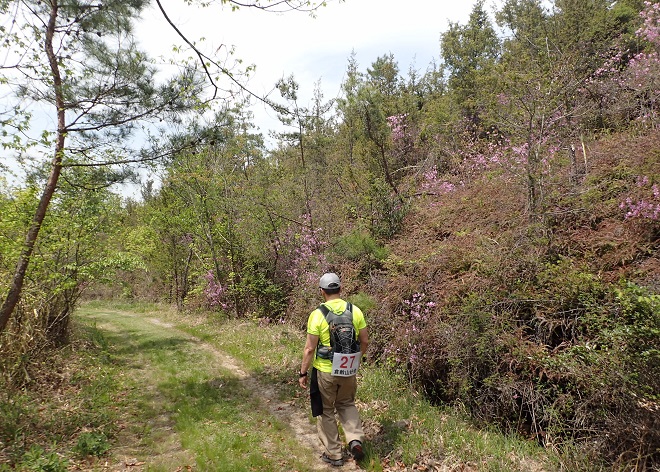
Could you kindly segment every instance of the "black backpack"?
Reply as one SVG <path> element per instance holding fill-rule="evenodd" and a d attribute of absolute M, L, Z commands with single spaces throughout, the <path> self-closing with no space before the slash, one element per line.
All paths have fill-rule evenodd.
<path fill-rule="evenodd" d="M 330 328 L 330 347 L 321 345 L 320 340 L 317 349 L 317 356 L 324 359 L 332 360 L 335 352 L 339 353 L 348 354 L 356 353 L 360 351 L 360 344 L 358 338 L 358 334 L 353 324 L 353 320 L 352 305 L 348 302 L 345 311 L 340 314 L 336 314 L 322 303 L 318 308 L 324 316 Z"/>

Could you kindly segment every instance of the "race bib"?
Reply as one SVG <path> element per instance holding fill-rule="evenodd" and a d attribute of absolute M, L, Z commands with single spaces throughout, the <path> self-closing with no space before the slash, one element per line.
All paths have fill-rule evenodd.
<path fill-rule="evenodd" d="M 331 374 L 334 376 L 339 376 L 346 377 L 354 375 L 357 373 L 360 364 L 361 352 L 350 354 L 334 353 Z"/>

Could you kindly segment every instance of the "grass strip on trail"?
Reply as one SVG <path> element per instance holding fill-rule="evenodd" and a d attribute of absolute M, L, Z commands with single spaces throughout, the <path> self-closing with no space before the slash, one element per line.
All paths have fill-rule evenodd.
<path fill-rule="evenodd" d="M 107 309 L 100 305 L 86 305 L 78 314 L 79 320 L 103 333 L 114 361 L 124 366 L 124 375 L 130 377 L 131 395 L 135 404 L 132 433 L 124 435 L 124 443 L 130 435 L 141 439 L 137 446 L 115 457 L 117 461 L 130 464 L 134 457 L 150 471 L 164 471 L 183 470 L 191 466 L 199 470 L 228 471 L 299 471 L 316 470 L 311 465 L 317 460 L 311 451 L 300 447 L 294 434 L 259 401 L 234 372 L 222 366 L 215 354 L 196 339 L 154 319 L 159 313 L 145 313 L 137 314 L 118 309 Z"/>
<path fill-rule="evenodd" d="M 455 410 L 433 406 L 408 383 L 404 376 L 384 367 L 367 364 L 361 369 L 358 387 L 358 403 L 367 436 L 366 457 L 360 467 L 366 471 L 433 470 L 452 471 L 500 471 L 549 472 L 561 469 L 559 457 L 551 451 L 540 448 L 536 442 L 473 427 L 467 418 Z M 184 330 L 238 359 L 249 371 L 263 382 L 277 387 L 280 401 L 294 398 L 298 408 L 309 414 L 308 398 L 299 389 L 296 375 L 300 362 L 305 336 L 304 327 L 295 327 L 289 324 L 267 323 L 257 320 L 227 320 L 219 315 L 182 317 L 171 313 L 169 320 Z M 589 464 L 572 463 L 571 470 L 589 470 Z"/>
<path fill-rule="evenodd" d="M 305 337 L 304 327 L 248 319 L 230 320 L 219 314 L 183 315 L 159 306 L 97 302 L 84 304 L 74 315 L 75 343 L 89 348 L 63 351 L 58 365 L 68 365 L 68 371 L 61 369 L 71 387 L 54 397 L 47 392 L 27 392 L 18 416 L 25 420 L 14 428 L 33 444 L 14 442 L 0 452 L 13 460 L 14 468 L 1 466 L 0 470 L 164 471 L 220 471 L 301 472 L 330 470 L 319 459 L 320 452 L 306 392 L 299 389 L 296 374 Z M 435 407 L 418 394 L 401 373 L 366 361 L 359 374 L 358 403 L 367 436 L 366 457 L 359 467 L 349 460 L 342 469 L 387 472 L 415 470 L 428 471 L 499 471 L 552 472 L 558 470 L 591 470 L 575 461 L 570 463 L 531 441 L 475 427 L 454 409 Z M 29 429 L 31 424 L 49 425 L 37 436 Z M 53 460 L 42 467 L 45 457 Z"/>

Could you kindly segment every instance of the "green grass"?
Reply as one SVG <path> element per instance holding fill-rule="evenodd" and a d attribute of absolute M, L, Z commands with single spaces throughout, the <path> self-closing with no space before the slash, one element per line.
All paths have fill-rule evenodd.
<path fill-rule="evenodd" d="M 490 471 L 517 471 L 542 470 L 558 470 L 557 457 L 533 443 L 514 436 L 476 428 L 461 412 L 454 409 L 433 406 L 426 399 L 413 389 L 403 377 L 383 368 L 372 366 L 363 370 L 358 396 L 363 404 L 361 409 L 364 422 L 378 424 L 381 430 L 369 446 L 371 455 L 379 459 L 390 455 L 394 451 L 400 461 L 407 465 L 441 460 L 447 465 L 459 467 L 466 464 L 477 470 Z M 375 464 L 372 470 L 379 470 Z"/>
<path fill-rule="evenodd" d="M 367 459 L 363 465 L 365 470 L 380 471 L 382 459 L 394 457 L 408 466 L 432 460 L 458 465 L 468 464 L 477 470 L 490 471 L 503 471 L 560 470 L 560 458 L 552 452 L 539 447 L 537 443 L 514 436 L 476 428 L 460 411 L 433 406 L 411 387 L 402 376 L 384 368 L 369 365 L 362 369 L 358 390 L 361 413 L 366 423 L 378 425 L 379 433 L 367 446 Z M 212 317 L 179 325 L 184 329 L 240 359 L 246 367 L 271 384 L 278 385 L 283 398 L 297 398 L 300 408 L 307 408 L 306 398 L 300 395 L 294 373 L 299 367 L 305 335 L 303 330 L 286 324 L 276 324 L 265 327 L 254 321 L 236 320 Z M 173 313 L 170 321 L 177 322 L 177 316 Z"/>
<path fill-rule="evenodd" d="M 100 456 L 104 454 L 107 440 L 118 435 L 119 411 L 130 408 L 130 402 L 124 394 L 127 384 L 122 382 L 122 366 L 113 362 L 106 349 L 101 332 L 92 325 L 74 334 L 74 342 L 61 349 L 47 352 L 47 357 L 34 359 L 28 367 L 30 382 L 20 389 L 10 386 L 2 390 L 0 401 L 0 470 L 32 470 L 37 471 L 58 470 L 68 463 L 72 465 L 87 460 L 88 456 Z"/>
<path fill-rule="evenodd" d="M 280 399 L 293 402 L 301 418 L 310 418 L 306 394 L 298 388 L 296 375 L 304 341 L 304 329 L 285 324 L 260 325 L 254 320 L 231 320 L 217 316 L 183 316 L 157 306 L 97 303 L 85 305 L 76 315 L 77 336 L 88 349 L 61 351 L 62 361 L 71 363 L 66 403 L 34 395 L 16 396 L 13 406 L 2 402 L 3 416 L 22 419 L 19 425 L 6 421 L 3 438 L 14 437 L 0 453 L 0 461 L 10 453 L 15 469 L 36 470 L 84 464 L 88 470 L 101 470 L 104 462 L 121 466 L 123 458 L 134 457 L 149 471 L 170 471 L 191 466 L 199 470 L 228 471 L 310 471 L 319 461 L 317 452 L 300 445 L 290 425 L 274 416 L 253 389 L 256 381 L 272 389 Z M 461 412 L 431 405 L 402 376 L 368 363 L 361 371 L 358 392 L 359 406 L 368 438 L 363 471 L 383 471 L 395 463 L 408 468 L 442 466 L 449 470 L 508 471 L 559 471 L 560 458 L 530 441 L 474 427 Z M 240 362 L 249 382 L 221 365 L 218 352 L 229 354 Z M 37 439 L 30 435 L 35 425 L 45 425 L 45 431 Z"/>
<path fill-rule="evenodd" d="M 144 311 L 142 316 L 129 316 L 125 310 L 106 310 L 89 306 L 82 310 L 80 316 L 85 322 L 107 327 L 109 344 L 116 347 L 117 355 L 131 363 L 128 368 L 147 385 L 156 385 L 156 391 L 144 390 L 134 397 L 143 415 L 142 424 L 155 424 L 142 432 L 148 438 L 141 443 L 140 452 L 150 471 L 168 471 L 194 464 L 202 470 L 227 471 L 253 471 L 308 470 L 307 464 L 314 459 L 311 452 L 290 454 L 289 451 L 298 450 L 296 438 L 251 393 L 235 374 L 219 365 L 213 352 L 202 347 L 198 341 L 182 333 L 153 323 L 150 319 L 164 313 Z M 167 424 L 172 424 L 176 434 L 162 434 Z"/>
<path fill-rule="evenodd" d="M 219 323 L 213 321 L 200 325 L 182 328 L 196 336 L 205 336 L 205 340 L 230 355 L 240 360 L 245 368 L 268 384 L 279 386 L 281 399 L 290 398 L 299 392 L 298 382 L 295 373 L 299 370 L 302 350 L 301 341 L 304 337 L 304 333 L 286 324 L 259 326 L 258 322 L 248 321 L 231 321 L 225 320 Z"/>

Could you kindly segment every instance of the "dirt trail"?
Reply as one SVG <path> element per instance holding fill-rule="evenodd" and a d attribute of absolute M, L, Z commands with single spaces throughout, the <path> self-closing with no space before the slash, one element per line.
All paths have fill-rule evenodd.
<path fill-rule="evenodd" d="M 309 464 L 311 470 L 319 471 L 338 470 L 338 468 L 332 467 L 322 462 L 320 458 L 321 445 L 316 432 L 316 426 L 309 421 L 308 412 L 296 407 L 294 399 L 289 402 L 277 400 L 279 396 L 274 388 L 259 382 L 256 378 L 248 374 L 243 368 L 238 360 L 193 336 L 177 329 L 174 325 L 167 323 L 155 318 L 150 318 L 149 321 L 154 324 L 177 332 L 177 336 L 184 336 L 192 340 L 198 348 L 211 353 L 222 367 L 232 372 L 263 405 L 278 419 L 289 426 L 302 446 L 318 454 L 319 458 L 317 464 Z M 361 470 L 352 459 L 347 459 L 340 470 L 347 471 L 356 471 Z"/>
<path fill-rule="evenodd" d="M 238 360 L 195 337 L 176 328 L 173 324 L 164 322 L 156 318 L 148 318 L 149 323 L 174 331 L 177 336 L 185 337 L 191 340 L 196 348 L 211 353 L 217 361 L 219 365 L 233 373 L 259 401 L 268 411 L 289 427 L 302 447 L 309 449 L 319 458 L 317 462 L 309 465 L 309 470 L 318 471 L 338 470 L 351 471 L 361 470 L 352 459 L 345 460 L 344 466 L 340 469 L 328 465 L 320 460 L 321 444 L 316 433 L 316 426 L 309 421 L 308 412 L 299 408 L 294 401 L 280 401 L 277 392 L 272 386 L 263 384 L 245 371 Z M 180 448 L 171 419 L 164 417 L 159 419 L 157 427 L 164 435 L 159 441 L 166 446 L 161 454 L 165 456 L 185 456 L 187 452 Z M 123 468 L 113 470 L 139 470 L 141 465 L 124 454 Z M 129 456 L 131 451 L 125 451 Z"/>

